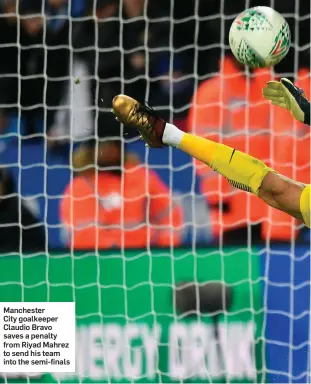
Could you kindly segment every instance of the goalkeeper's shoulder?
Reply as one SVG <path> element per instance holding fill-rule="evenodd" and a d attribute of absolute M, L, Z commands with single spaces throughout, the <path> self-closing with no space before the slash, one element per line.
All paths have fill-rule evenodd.
<path fill-rule="evenodd" d="M 289 110 L 295 119 L 310 126 L 310 109 L 311 105 L 305 94 L 304 90 L 296 86 L 289 80 L 285 78 L 281 78 L 280 81 L 272 81 L 268 82 L 266 86 L 263 90 L 264 97 L 272 102 L 272 104 L 288 110 Z"/>

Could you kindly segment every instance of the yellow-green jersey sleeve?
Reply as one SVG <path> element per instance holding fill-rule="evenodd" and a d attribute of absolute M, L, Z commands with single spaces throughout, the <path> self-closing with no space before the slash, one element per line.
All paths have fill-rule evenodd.
<path fill-rule="evenodd" d="M 300 210 L 304 220 L 305 225 L 309 228 L 310 228 L 310 208 L 311 210 L 310 201 L 310 189 L 311 185 L 307 185 L 304 189 L 301 195 L 300 200 Z"/>

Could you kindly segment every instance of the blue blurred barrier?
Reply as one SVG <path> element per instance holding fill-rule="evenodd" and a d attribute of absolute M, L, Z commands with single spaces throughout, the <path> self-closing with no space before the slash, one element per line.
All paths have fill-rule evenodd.
<path fill-rule="evenodd" d="M 60 198 L 70 178 L 70 173 L 68 165 L 62 157 L 52 156 L 47 153 L 43 145 L 26 145 L 20 146 L 14 143 L 14 145 L 9 145 L 3 155 L 3 161 L 9 165 L 9 169 L 13 175 L 17 190 L 23 197 L 32 198 L 32 204 L 36 206 L 39 213 L 39 219 L 47 225 L 49 244 L 52 247 L 63 247 L 64 243 L 61 234 L 61 229 L 59 217 L 59 206 Z"/>
<path fill-rule="evenodd" d="M 310 381 L 310 359 L 309 350 L 310 334 L 309 330 L 310 320 L 310 246 L 292 247 L 288 245 L 273 246 L 268 250 L 264 250 L 261 258 L 262 266 L 262 274 L 264 278 L 264 308 L 266 308 L 266 336 L 268 379 L 268 383 L 305 383 Z"/>
<path fill-rule="evenodd" d="M 59 218 L 59 204 L 64 190 L 70 179 L 71 174 L 68 162 L 64 157 L 50 154 L 43 144 L 27 144 L 19 145 L 16 139 L 3 151 L 2 162 L 8 164 L 14 178 L 17 189 L 22 196 L 32 199 L 32 206 L 36 206 L 39 213 L 39 219 L 47 224 L 49 244 L 51 248 L 63 248 L 65 244 L 65 237 Z M 197 243 L 206 244 L 212 239 L 208 210 L 204 199 L 199 193 L 197 180 L 190 157 L 180 151 L 175 150 L 172 157 L 172 149 L 168 148 L 147 151 L 142 141 L 128 144 L 128 149 L 138 154 L 142 161 L 147 163 L 149 167 L 157 172 L 164 181 L 173 191 L 174 197 L 184 208 L 185 225 L 183 232 L 183 240 L 185 244 Z"/>

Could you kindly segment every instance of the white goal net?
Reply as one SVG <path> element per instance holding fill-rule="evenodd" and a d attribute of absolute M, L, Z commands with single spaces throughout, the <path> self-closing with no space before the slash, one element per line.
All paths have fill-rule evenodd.
<path fill-rule="evenodd" d="M 115 382 L 274 382 L 301 383 L 309 381 L 310 363 L 309 342 L 310 326 L 310 234 L 302 225 L 282 212 L 270 209 L 256 197 L 235 189 L 224 179 L 180 151 L 171 148 L 147 149 L 133 129 L 121 126 L 111 113 L 112 98 L 119 94 L 126 94 L 150 105 L 161 116 L 185 131 L 218 140 L 261 159 L 281 173 L 300 182 L 310 183 L 310 128 L 296 123 L 283 111 L 272 107 L 262 98 L 262 89 L 269 79 L 282 76 L 290 78 L 310 96 L 310 3 L 305 0 L 262 0 L 260 5 L 271 6 L 284 15 L 292 32 L 292 46 L 286 59 L 273 70 L 261 69 L 250 71 L 237 65 L 229 50 L 228 35 L 231 22 L 242 10 L 259 4 L 251 0 L 1 0 L 0 22 L 0 301 L 76 301 L 76 373 L 38 374 L 34 365 L 33 375 L 1 373 L 0 382 L 92 383 Z"/>

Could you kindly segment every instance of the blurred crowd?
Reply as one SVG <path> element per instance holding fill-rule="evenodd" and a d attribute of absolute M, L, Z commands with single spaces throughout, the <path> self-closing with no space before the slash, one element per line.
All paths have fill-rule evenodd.
<path fill-rule="evenodd" d="M 48 151 L 70 155 L 68 148 L 77 148 L 72 163 L 76 171 L 75 177 L 66 190 L 60 209 L 63 224 L 69 228 L 71 246 L 78 248 L 125 246 L 140 247 L 150 243 L 161 246 L 180 245 L 180 240 L 175 232 L 183 223 L 182 211 L 173 203 L 169 190 L 154 172 L 148 173 L 148 183 L 141 162 L 132 154 L 120 149 L 120 138 L 125 134 L 110 112 L 112 98 L 118 93 L 125 93 L 141 101 L 146 100 L 166 119 L 173 121 L 182 128 L 204 136 L 211 136 L 263 159 L 288 176 L 309 182 L 310 151 L 309 135 L 304 126 L 297 126 L 285 112 L 272 109 L 261 97 L 261 88 L 271 77 L 271 72 L 264 70 L 248 71 L 238 66 L 228 50 L 228 33 L 233 18 L 247 7 L 258 5 L 272 6 L 287 17 L 292 33 L 293 46 L 287 57 L 276 69 L 277 74 L 283 74 L 299 83 L 308 92 L 310 88 L 310 1 L 299 0 L 263 0 L 259 3 L 252 0 L 187 0 L 2 0 L 0 24 L 0 132 L 4 142 L 11 133 L 17 132 L 22 144 L 44 142 Z M 247 223 L 260 224 L 258 239 L 289 240 L 293 235 L 293 221 L 280 213 L 272 212 L 249 196 L 248 205 L 244 194 L 232 190 L 229 184 L 200 164 L 196 164 L 201 190 L 211 211 L 212 228 L 216 239 L 221 234 L 237 236 L 237 230 L 249 229 Z M 72 197 L 81 201 L 89 209 L 73 208 Z M 130 236 L 122 234 L 120 227 L 129 229 Z M 18 251 L 20 247 L 12 239 L 12 249 Z M 150 231 L 147 222 L 159 230 Z M 0 195 L 0 207 L 4 200 L 3 191 Z M 6 225 L 0 221 L 0 233 Z M 46 244 L 43 230 L 42 244 Z M 168 237 L 168 228 L 174 229 Z M 125 176 L 121 182 L 121 171 Z"/>

